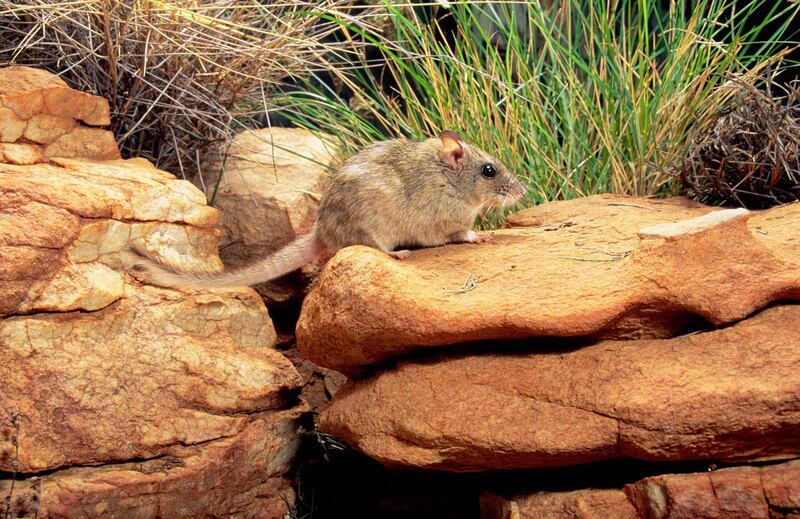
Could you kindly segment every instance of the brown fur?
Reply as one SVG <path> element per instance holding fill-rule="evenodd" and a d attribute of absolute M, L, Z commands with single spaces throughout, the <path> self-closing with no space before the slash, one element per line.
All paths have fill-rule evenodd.
<path fill-rule="evenodd" d="M 437 246 L 452 242 L 476 241 L 474 234 L 469 233 L 479 210 L 514 202 L 526 192 L 518 179 L 498 161 L 481 150 L 466 143 L 453 131 L 444 131 L 439 137 L 420 142 L 401 139 L 378 142 L 367 147 L 347 161 L 333 177 L 322 198 L 316 225 L 310 234 L 303 236 L 272 255 L 244 268 L 222 273 L 194 273 L 178 271 L 132 253 L 132 262 L 140 270 L 147 271 L 152 282 L 159 285 L 195 288 L 210 288 L 256 284 L 282 276 L 316 259 L 335 254 L 339 249 L 352 245 L 367 245 L 402 258 L 404 251 L 392 253 L 400 246 Z M 498 172 L 494 178 L 487 178 L 480 172 L 486 163 L 492 163 Z"/>

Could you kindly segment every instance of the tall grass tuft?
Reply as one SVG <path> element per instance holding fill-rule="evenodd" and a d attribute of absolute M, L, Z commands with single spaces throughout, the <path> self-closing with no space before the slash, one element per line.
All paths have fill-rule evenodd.
<path fill-rule="evenodd" d="M 798 10 L 797 2 L 769 0 L 740 1 L 738 10 L 730 0 L 703 0 L 692 3 L 672 1 L 667 9 L 654 0 L 565 0 L 552 3 L 535 0 L 524 2 L 440 2 L 438 18 L 450 16 L 455 27 L 449 34 L 442 24 L 424 18 L 421 9 L 408 9 L 394 2 L 386 2 L 395 37 L 380 39 L 351 26 L 349 30 L 375 45 L 389 61 L 379 78 L 364 60 L 362 71 L 333 70 L 337 80 L 355 92 L 349 103 L 322 82 L 310 80 L 281 99 L 281 104 L 296 124 L 338 135 L 345 147 L 352 150 L 368 141 L 395 136 L 422 138 L 445 128 L 455 128 L 508 164 L 529 186 L 529 204 L 605 192 L 652 195 L 670 191 L 671 169 L 685 155 L 695 137 L 739 89 L 728 85 L 755 84 L 766 68 L 777 66 Z"/>

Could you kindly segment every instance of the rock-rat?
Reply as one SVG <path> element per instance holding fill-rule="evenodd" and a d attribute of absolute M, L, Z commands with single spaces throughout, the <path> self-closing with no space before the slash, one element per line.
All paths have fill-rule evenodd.
<path fill-rule="evenodd" d="M 330 257 L 340 249 L 352 245 L 369 245 L 401 260 L 409 254 L 409 250 L 394 250 L 400 246 L 437 246 L 454 242 L 480 243 L 488 240 L 488 236 L 479 236 L 472 229 L 476 216 L 482 209 L 513 204 L 525 194 L 525 188 L 509 170 L 489 154 L 467 143 L 455 132 L 446 129 L 437 138 L 415 141 L 404 139 L 388 140 L 369 145 L 345 162 L 333 176 L 322 197 L 317 220 L 312 230 L 273 254 L 250 265 L 229 272 L 205 273 L 180 271 L 143 257 L 139 251 L 128 255 L 135 269 L 148 272 L 150 282 L 161 286 L 207 288 L 251 285 L 271 280 L 291 272 L 312 261 Z"/>

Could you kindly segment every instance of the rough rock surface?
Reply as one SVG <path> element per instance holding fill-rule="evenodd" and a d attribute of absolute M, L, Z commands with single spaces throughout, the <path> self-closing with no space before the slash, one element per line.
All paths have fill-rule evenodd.
<path fill-rule="evenodd" d="M 737 467 L 702 473 L 675 475 L 670 474 L 646 478 L 626 487 L 625 491 L 641 517 L 678 519 L 740 517 L 771 519 L 777 517 L 800 517 L 800 459 L 782 464 L 760 467 Z"/>
<path fill-rule="evenodd" d="M 753 317 L 724 329 L 665 340 L 604 341 L 573 350 L 542 342 L 515 344 L 515 352 L 475 354 L 402 363 L 369 379 L 348 383 L 319 418 L 319 430 L 344 439 L 352 446 L 386 465 L 456 471 L 562 466 L 619 458 L 655 461 L 682 460 L 748 460 L 793 457 L 800 453 L 800 304 L 772 307 Z"/>
<path fill-rule="evenodd" d="M 490 492 L 486 492 L 480 496 L 480 519 L 611 519 L 639 519 L 639 515 L 622 490 L 618 489 L 586 489 L 582 490 L 561 492 L 538 492 L 530 494 L 505 498 Z"/>
<path fill-rule="evenodd" d="M 318 414 L 327 407 L 336 393 L 347 381 L 346 376 L 336 371 L 321 367 L 302 357 L 296 347 L 281 351 L 294 365 L 302 379 L 302 385 L 301 396 L 314 414 Z"/>
<path fill-rule="evenodd" d="M 415 251 L 408 260 L 398 261 L 365 246 L 343 249 L 329 262 L 304 304 L 297 330 L 298 347 L 309 359 L 324 367 L 349 372 L 426 347 L 450 345 L 492 339 L 520 339 L 534 337 L 651 338 L 671 337 L 696 315 L 716 325 L 733 322 L 777 299 L 800 299 L 800 203 L 729 218 L 709 228 L 702 219 L 696 222 L 703 230 L 672 235 L 655 225 L 692 219 L 714 210 L 682 199 L 648 200 L 608 195 L 600 195 L 572 201 L 548 203 L 510 216 L 507 229 L 495 232 L 493 243 L 453 245 Z"/>
<path fill-rule="evenodd" d="M 732 467 L 704 473 L 668 474 L 643 479 L 620 489 L 588 489 L 565 492 L 541 492 L 505 498 L 488 491 L 481 496 L 481 519 L 537 519 L 541 518 L 564 519 L 650 518 L 658 519 L 735 518 L 770 519 L 797 516 L 800 512 L 800 460 L 760 467 Z"/>
<path fill-rule="evenodd" d="M 171 264 L 196 269 L 222 268 L 216 253 L 216 211 L 206 205 L 202 192 L 141 160 L 107 162 L 57 159 L 51 163 L 26 166 L 0 164 L 0 379 L 0 498 L 10 489 L 9 474 L 19 472 L 12 502 L 15 509 L 39 507 L 39 517 L 171 517 L 233 514 L 242 517 L 280 517 L 293 496 L 284 479 L 298 445 L 298 417 L 305 407 L 297 402 L 301 379 L 289 361 L 274 348 L 276 334 L 260 296 L 250 289 L 181 292 L 143 284 L 126 269 L 119 252 L 134 241 Z"/>
<path fill-rule="evenodd" d="M 101 159 L 118 159 L 120 154 L 112 132 L 94 127 L 110 125 L 109 104 L 104 98 L 71 89 L 58 77 L 46 71 L 22 66 L 0 67 L 0 162 L 23 164 L 44 162 L 53 157 Z"/>
<path fill-rule="evenodd" d="M 220 227 L 222 231 L 220 257 L 228 268 L 234 268 L 270 254 L 302 235 L 310 231 L 316 219 L 319 198 L 328 179 L 326 167 L 333 162 L 335 149 L 331 141 L 324 140 L 303 129 L 274 128 L 246 131 L 237 135 L 228 149 L 224 163 L 224 173 L 214 200 L 214 205 L 221 213 Z M 282 303 L 302 295 L 309 278 L 317 274 L 318 266 L 310 265 L 302 270 L 303 276 L 291 276 L 255 287 L 269 303 Z M 211 172 L 221 170 L 219 162 L 208 165 L 206 169 Z M 214 184 L 206 187 L 209 198 L 213 195 Z"/>
<path fill-rule="evenodd" d="M 53 163 L 28 166 L 0 164 L 0 315 L 48 311 L 97 310 L 123 298 L 124 282 L 122 274 L 114 269 L 114 254 L 133 240 L 170 263 L 196 269 L 222 268 L 215 254 L 217 212 L 205 204 L 205 197 L 187 182 L 181 181 L 141 160 L 91 162 L 57 158 Z"/>

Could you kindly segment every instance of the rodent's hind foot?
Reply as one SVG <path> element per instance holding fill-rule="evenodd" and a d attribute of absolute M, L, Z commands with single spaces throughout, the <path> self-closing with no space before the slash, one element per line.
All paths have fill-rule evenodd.
<path fill-rule="evenodd" d="M 399 260 L 407 259 L 410 255 L 412 251 L 405 249 L 403 250 L 393 251 L 389 251 L 388 254 L 393 258 Z"/>

